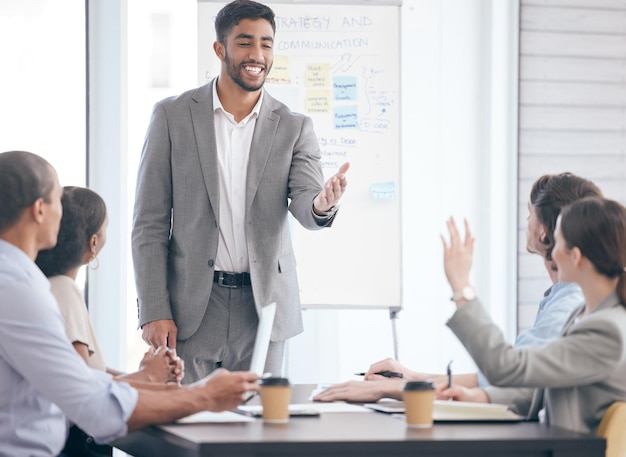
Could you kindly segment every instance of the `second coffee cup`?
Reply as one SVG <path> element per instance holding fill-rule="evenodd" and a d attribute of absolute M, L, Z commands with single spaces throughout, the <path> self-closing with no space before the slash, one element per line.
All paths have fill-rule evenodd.
<path fill-rule="evenodd" d="M 403 392 L 403 396 L 407 426 L 414 428 L 428 428 L 433 426 L 433 404 L 435 397 L 435 388 L 432 382 L 428 381 L 411 381 L 406 383 Z"/>
<path fill-rule="evenodd" d="M 275 377 L 270 377 L 266 378 L 262 378 L 260 382 L 261 389 L 260 389 L 262 408 L 262 415 L 264 422 L 273 423 L 286 423 L 289 419 L 289 405 L 291 397 L 291 387 L 287 378 Z"/>

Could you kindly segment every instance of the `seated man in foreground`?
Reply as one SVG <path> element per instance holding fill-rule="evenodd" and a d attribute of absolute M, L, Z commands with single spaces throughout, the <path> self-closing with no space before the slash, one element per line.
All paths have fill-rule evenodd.
<path fill-rule="evenodd" d="M 257 375 L 249 372 L 230 372 L 221 370 L 191 385 L 166 391 L 147 391 L 134 389 L 126 383 L 114 381 L 110 375 L 89 368 L 75 351 L 65 333 L 64 323 L 57 304 L 50 292 L 50 284 L 34 262 L 39 250 L 55 246 L 62 213 L 61 197 L 62 191 L 55 169 L 40 156 L 22 151 L 0 152 L 0 335 L 0 442 L 5 455 L 51 456 L 59 454 L 66 440 L 69 419 L 102 444 L 149 424 L 165 423 L 202 410 L 219 411 L 233 408 L 240 403 L 245 392 L 258 390 Z"/>

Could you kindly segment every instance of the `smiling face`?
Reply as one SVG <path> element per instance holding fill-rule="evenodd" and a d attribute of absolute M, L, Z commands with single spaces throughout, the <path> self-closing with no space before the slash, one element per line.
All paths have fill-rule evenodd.
<path fill-rule="evenodd" d="M 273 49 L 274 33 L 271 25 L 266 19 L 242 19 L 231 31 L 226 40 L 226 44 L 215 42 L 215 50 L 222 63 L 222 74 L 227 76 L 238 86 L 245 91 L 253 92 L 261 89 L 272 66 L 273 60 Z"/>

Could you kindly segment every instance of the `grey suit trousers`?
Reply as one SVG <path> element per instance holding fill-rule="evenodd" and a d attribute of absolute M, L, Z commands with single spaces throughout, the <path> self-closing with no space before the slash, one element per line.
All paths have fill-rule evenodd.
<path fill-rule="evenodd" d="M 220 367 L 233 371 L 249 369 L 258 325 L 258 317 L 251 287 L 235 289 L 214 285 L 208 305 L 201 326 L 190 338 L 177 341 L 177 353 L 185 362 L 185 376 L 182 383 L 188 384 L 204 377 Z M 281 375 L 285 341 L 271 342 L 264 371 L 277 375 Z"/>

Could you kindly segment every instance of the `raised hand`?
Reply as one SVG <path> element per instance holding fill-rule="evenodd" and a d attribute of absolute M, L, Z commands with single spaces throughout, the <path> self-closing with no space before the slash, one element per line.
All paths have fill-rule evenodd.
<path fill-rule="evenodd" d="M 459 291 L 464 287 L 469 285 L 469 275 L 472 263 L 473 255 L 474 239 L 471 234 L 469 223 L 465 219 L 465 238 L 462 240 L 454 220 L 451 216 L 447 221 L 447 226 L 449 233 L 450 241 L 449 246 L 443 236 L 441 236 L 444 250 L 444 268 L 447 279 L 453 291 Z"/>

